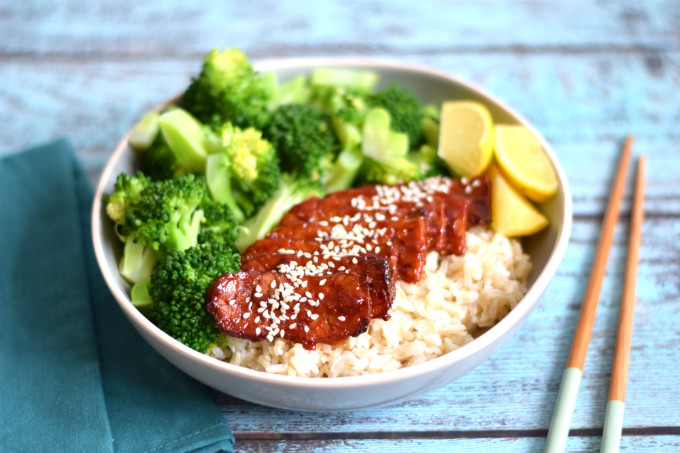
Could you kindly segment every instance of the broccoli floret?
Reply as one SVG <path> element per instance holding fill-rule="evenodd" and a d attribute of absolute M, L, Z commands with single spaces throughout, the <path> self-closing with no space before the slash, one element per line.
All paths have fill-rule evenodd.
<path fill-rule="evenodd" d="M 199 208 L 203 213 L 203 217 L 199 233 L 197 239 L 198 243 L 220 243 L 232 247 L 238 235 L 237 223 L 231 211 L 227 205 L 215 202 L 211 197 L 206 196 L 199 206 Z"/>
<path fill-rule="evenodd" d="M 261 133 L 253 128 L 241 129 L 228 124 L 223 126 L 221 131 L 222 145 L 222 152 L 209 156 L 206 167 L 206 176 L 211 195 L 216 201 L 228 205 L 237 221 L 241 221 L 250 216 L 271 197 L 278 187 L 281 174 L 278 157 L 273 147 L 267 140 L 263 139 Z"/>
<path fill-rule="evenodd" d="M 413 151 L 408 154 L 406 158 L 417 166 L 420 174 L 417 179 L 423 179 L 439 175 L 446 176 L 451 176 L 443 160 L 438 156 L 436 148 L 428 144 L 423 144 L 417 151 Z"/>
<path fill-rule="evenodd" d="M 246 56 L 238 48 L 221 51 L 214 49 L 205 57 L 200 75 L 192 80 L 182 99 L 182 105 L 204 123 L 217 127 L 226 122 L 230 122 L 240 127 L 255 127 L 259 129 L 266 123 L 269 115 L 267 107 L 274 97 L 276 90 L 276 81 L 273 74 L 261 76 L 253 69 Z"/>
<path fill-rule="evenodd" d="M 174 154 L 166 142 L 162 134 L 158 134 L 152 145 L 141 154 L 143 172 L 154 180 L 169 179 L 176 176 L 181 176 L 187 172 L 178 165 Z"/>
<path fill-rule="evenodd" d="M 395 131 L 405 133 L 408 137 L 410 148 L 414 148 L 420 145 L 423 139 L 423 134 L 422 125 L 423 115 L 420 103 L 416 97 L 408 90 L 399 85 L 393 84 L 384 89 L 368 96 L 367 101 L 374 107 L 381 107 L 385 109 L 390 113 L 391 119 L 391 128 Z"/>
<path fill-rule="evenodd" d="M 296 179 L 288 174 L 282 174 L 281 181 L 279 187 L 273 196 L 262 207 L 255 216 L 247 220 L 242 229 L 235 243 L 237 249 L 241 252 L 245 251 L 252 243 L 264 237 L 273 227 L 277 225 L 285 213 L 289 211 L 292 207 L 311 197 L 324 197 L 325 191 L 319 182 L 313 182 Z"/>
<path fill-rule="evenodd" d="M 282 169 L 299 177 L 303 177 L 313 181 L 319 180 L 332 162 L 336 140 L 330 121 L 330 116 L 324 113 L 317 108 L 307 104 L 290 104 L 281 106 L 274 111 L 269 122 L 264 129 L 264 135 L 273 145 L 279 157 Z"/>
<path fill-rule="evenodd" d="M 121 232 L 124 236 L 133 235 L 137 241 L 149 246 L 156 252 L 164 252 L 171 249 L 177 249 L 181 250 L 195 245 L 203 215 L 202 211 L 197 208 L 207 193 L 207 187 L 203 178 L 190 174 L 177 178 L 152 182 L 140 192 L 139 199 L 129 205 L 125 212 L 125 220 L 121 228 Z"/>
<path fill-rule="evenodd" d="M 138 172 L 134 175 L 123 173 L 119 174 L 114 185 L 113 193 L 106 197 L 106 209 L 107 215 L 116 223 L 116 232 L 122 240 L 126 239 L 127 234 L 125 234 L 121 231 L 125 224 L 126 217 L 126 213 L 129 207 L 139 202 L 142 191 L 152 183 L 151 179 L 142 173 Z"/>
<path fill-rule="evenodd" d="M 212 282 L 219 276 L 228 272 L 238 272 L 240 265 L 240 256 L 225 245 L 217 243 L 202 243 L 181 251 L 176 250 L 170 251 L 151 276 L 148 292 L 152 301 L 149 317 L 158 327 L 174 338 L 186 345 L 200 352 L 206 352 L 212 343 L 216 342 L 220 333 L 213 319 L 205 308 L 205 295 Z"/>

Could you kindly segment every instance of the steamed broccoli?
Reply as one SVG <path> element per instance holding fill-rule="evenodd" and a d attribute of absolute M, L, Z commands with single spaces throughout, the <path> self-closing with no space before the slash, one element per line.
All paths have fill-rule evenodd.
<path fill-rule="evenodd" d="M 419 175 L 416 179 L 423 179 L 439 175 L 445 176 L 449 176 L 448 170 L 443 160 L 437 155 L 437 148 L 427 144 L 423 144 L 418 150 L 409 152 L 406 158 L 418 167 Z"/>
<path fill-rule="evenodd" d="M 106 199 L 106 207 L 107 215 L 114 221 L 116 233 L 124 245 L 123 254 L 119 262 L 119 272 L 129 282 L 134 283 L 142 279 L 150 274 L 157 261 L 156 255 L 149 245 L 138 239 L 127 223 L 128 211 L 140 201 L 143 192 L 152 182 L 148 177 L 141 173 L 133 175 L 122 173 L 117 178 L 113 191 Z"/>
<path fill-rule="evenodd" d="M 116 231 L 124 246 L 120 266 L 121 274 L 129 281 L 134 283 L 149 275 L 157 260 L 170 250 L 175 249 L 181 250 L 196 244 L 203 218 L 203 213 L 198 206 L 207 195 L 207 187 L 204 180 L 192 174 L 177 178 L 159 181 L 152 181 L 141 172 L 134 176 L 123 173 L 118 176 L 112 195 L 107 197 L 107 213 L 116 225 Z"/>
<path fill-rule="evenodd" d="M 268 103 L 275 98 L 276 82 L 272 74 L 262 76 L 253 69 L 246 56 L 238 48 L 221 51 L 214 49 L 205 57 L 200 75 L 193 79 L 183 96 L 181 103 L 185 108 L 205 124 L 218 127 L 226 122 L 230 122 L 240 127 L 252 127 L 260 128 L 266 123 L 269 113 L 267 109 Z"/>
<path fill-rule="evenodd" d="M 217 202 L 207 195 L 202 201 L 198 208 L 203 212 L 203 217 L 197 239 L 198 243 L 217 243 L 232 247 L 238 235 L 238 229 L 236 220 L 228 206 Z"/>
<path fill-rule="evenodd" d="M 281 181 L 279 187 L 272 197 L 264 204 L 255 216 L 248 219 L 244 225 L 235 243 L 237 249 L 241 252 L 245 251 L 252 243 L 264 237 L 273 227 L 277 225 L 285 213 L 289 211 L 292 207 L 311 197 L 322 197 L 326 194 L 320 183 L 316 182 L 304 181 L 300 179 L 295 179 L 291 174 L 282 174 Z"/>
<path fill-rule="evenodd" d="M 267 140 L 263 139 L 261 133 L 253 128 L 241 129 L 227 124 L 222 127 L 221 134 L 221 152 L 212 155 L 208 158 L 205 172 L 209 189 L 213 199 L 229 206 L 237 221 L 242 221 L 253 214 L 264 203 L 270 198 L 278 187 L 281 174 L 278 157 L 273 147 Z"/>
<path fill-rule="evenodd" d="M 200 352 L 206 352 L 212 343 L 216 342 L 220 333 L 214 321 L 205 308 L 205 294 L 215 278 L 227 272 L 238 272 L 240 265 L 240 256 L 225 245 L 213 242 L 197 244 L 182 251 L 175 250 L 170 251 L 151 276 L 148 290 L 152 303 L 149 313 L 150 319 L 165 332 L 182 343 Z"/>
<path fill-rule="evenodd" d="M 410 148 L 415 148 L 421 144 L 423 137 L 423 115 L 419 101 L 411 92 L 399 85 L 393 84 L 384 89 L 368 96 L 367 101 L 373 107 L 381 107 L 387 110 L 391 117 L 391 128 L 395 131 L 405 133 L 408 137 Z"/>
<path fill-rule="evenodd" d="M 278 107 L 274 112 L 264 130 L 264 135 L 273 145 L 280 159 L 282 170 L 313 181 L 319 180 L 332 161 L 336 142 L 336 138 L 332 130 L 329 116 L 313 106 L 306 104 L 289 104 Z"/>
<path fill-rule="evenodd" d="M 139 154 L 141 154 L 143 172 L 154 180 L 169 179 L 176 176 L 180 176 L 187 173 L 184 169 L 177 164 L 177 160 L 173 152 L 166 142 L 162 134 L 158 134 L 151 146 Z"/>
<path fill-rule="evenodd" d="M 151 179 L 141 172 L 138 172 L 134 175 L 123 173 L 118 175 L 111 194 L 106 197 L 106 207 L 107 215 L 114 221 L 117 233 L 123 240 L 128 235 L 121 232 L 121 228 L 126 224 L 126 213 L 129 207 L 139 202 L 141 196 L 141 192 L 145 189 L 152 183 Z"/>
<path fill-rule="evenodd" d="M 162 114 L 158 120 L 163 139 L 173 154 L 176 167 L 187 172 L 204 172 L 207 156 L 218 151 L 220 146 L 219 137 L 209 128 L 200 122 L 188 112 L 180 108 L 174 108 Z"/>
<path fill-rule="evenodd" d="M 134 149 L 139 152 L 143 152 L 150 147 L 158 135 L 159 129 L 158 119 L 160 114 L 154 110 L 144 115 L 140 121 L 135 126 L 131 132 L 127 143 Z"/>
<path fill-rule="evenodd" d="M 365 158 L 359 171 L 358 178 L 358 183 L 363 184 L 374 183 L 391 185 L 414 180 L 423 179 L 418 165 L 405 157 L 399 157 L 387 162 L 380 162 L 370 158 Z"/>

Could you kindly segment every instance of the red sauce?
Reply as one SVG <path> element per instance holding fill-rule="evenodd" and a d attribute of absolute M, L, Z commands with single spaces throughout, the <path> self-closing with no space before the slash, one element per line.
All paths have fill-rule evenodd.
<path fill-rule="evenodd" d="M 371 318 L 388 319 L 396 280 L 415 282 L 421 279 L 427 253 L 433 250 L 443 254 L 463 254 L 465 246 L 465 232 L 468 226 L 489 223 L 490 195 L 488 176 L 483 176 L 466 183 L 446 178 L 434 178 L 424 181 L 394 186 L 369 185 L 331 194 L 324 198 L 312 198 L 294 207 L 283 218 L 277 227 L 263 239 L 254 243 L 242 256 L 242 272 L 223 275 L 215 281 L 207 295 L 207 308 L 226 335 L 257 341 L 282 337 L 302 344 L 311 350 L 319 343 L 336 344 L 365 331 Z"/>

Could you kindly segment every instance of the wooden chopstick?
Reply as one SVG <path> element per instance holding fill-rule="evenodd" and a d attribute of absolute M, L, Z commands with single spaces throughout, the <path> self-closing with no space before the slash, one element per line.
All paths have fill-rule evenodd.
<path fill-rule="evenodd" d="M 616 342 L 611 374 L 608 400 L 606 411 L 601 449 L 601 453 L 615 453 L 619 451 L 622 430 L 625 396 L 632 336 L 636 284 L 643 217 L 644 186 L 645 182 L 645 156 L 640 156 L 638 162 L 635 190 L 630 225 L 628 249 L 623 288 L 621 297 Z"/>
<path fill-rule="evenodd" d="M 628 166 L 630 159 L 633 137 L 629 135 L 625 142 L 603 222 L 602 228 L 591 270 L 589 281 L 584 295 L 577 325 L 574 333 L 570 352 L 562 379 L 555 408 L 546 440 L 545 453 L 560 453 L 564 450 L 584 365 L 587 349 L 591 334 L 608 256 L 612 241 L 614 229 L 619 217 L 619 207 L 622 197 Z"/>

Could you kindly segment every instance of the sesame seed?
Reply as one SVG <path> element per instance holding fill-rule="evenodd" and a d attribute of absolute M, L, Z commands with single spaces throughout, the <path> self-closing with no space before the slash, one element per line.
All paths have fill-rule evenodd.
<path fill-rule="evenodd" d="M 344 316 L 338 316 L 338 320 L 341 321 L 345 321 L 346 319 L 346 317 Z"/>
<path fill-rule="evenodd" d="M 324 293 L 319 293 L 318 296 L 319 299 L 322 300 L 323 300 L 325 296 Z"/>
<path fill-rule="evenodd" d="M 322 286 L 326 283 L 326 279 L 321 279 L 323 280 L 319 281 L 319 285 Z"/>
<path fill-rule="evenodd" d="M 243 319 L 247 319 L 249 318 L 251 314 L 248 312 L 247 312 L 243 314 Z"/>
<path fill-rule="evenodd" d="M 289 325 L 289 329 L 295 329 L 297 324 L 295 323 L 293 323 Z"/>
<path fill-rule="evenodd" d="M 257 293 L 259 293 L 263 290 L 262 289 L 260 285 L 257 285 L 256 288 L 255 287 Z"/>

